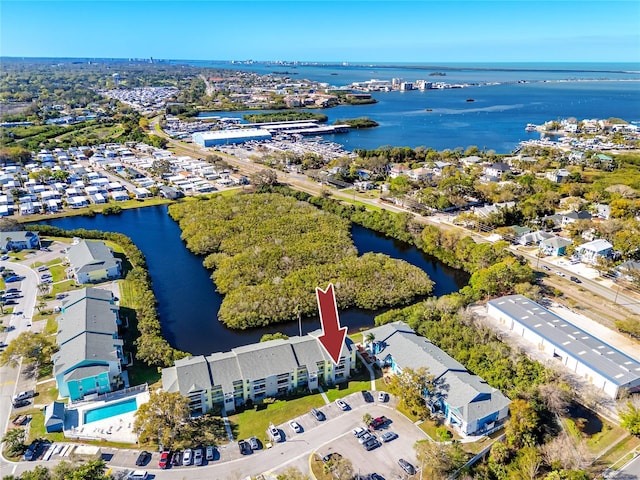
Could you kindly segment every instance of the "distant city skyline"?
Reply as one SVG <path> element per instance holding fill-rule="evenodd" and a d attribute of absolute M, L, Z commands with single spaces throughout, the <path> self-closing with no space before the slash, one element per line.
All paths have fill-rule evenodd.
<path fill-rule="evenodd" d="M 2 0 L 0 7 L 0 56 L 21 57 L 154 58 L 160 59 L 349 62 L 427 62 L 640 62 L 640 3 L 636 0 L 590 0 L 404 1 L 303 1 L 247 1 L 243 0 L 157 1 L 58 1 Z"/>

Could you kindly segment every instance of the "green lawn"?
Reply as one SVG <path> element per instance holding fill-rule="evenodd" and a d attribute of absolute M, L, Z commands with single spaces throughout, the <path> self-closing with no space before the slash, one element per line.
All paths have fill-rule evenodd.
<path fill-rule="evenodd" d="M 371 389 L 371 383 L 368 371 L 366 368 L 362 367 L 360 372 L 352 376 L 348 382 L 345 382 L 325 390 L 326 395 L 330 401 L 334 401 L 337 399 L 342 398 L 350 394 Z"/>
<path fill-rule="evenodd" d="M 40 404 L 47 405 L 54 401 L 58 400 L 59 393 L 56 386 L 56 382 L 52 379 L 50 382 L 42 383 L 36 386 L 37 395 L 34 400 L 36 403 Z"/>
<path fill-rule="evenodd" d="M 640 447 L 640 437 L 628 435 L 625 439 L 606 452 L 603 456 L 598 459 L 598 464 L 607 467 L 618 468 L 625 463 L 625 460 L 629 460 L 633 451 Z"/>
<path fill-rule="evenodd" d="M 69 280 L 61 282 L 52 284 L 52 290 L 50 295 L 54 297 L 59 293 L 67 292 L 81 287 L 76 285 L 75 280 Z"/>
<path fill-rule="evenodd" d="M 237 426 L 237 439 L 243 439 L 254 436 L 262 440 L 266 440 L 266 431 L 270 423 L 277 425 L 288 421 L 313 409 L 311 408 L 324 406 L 324 402 L 320 394 L 317 393 L 290 400 L 277 400 L 272 404 L 261 406 L 259 410 L 255 407 L 233 415 L 229 417 L 230 421 Z"/>
<path fill-rule="evenodd" d="M 67 268 L 59 262 L 49 265 L 49 270 L 52 276 L 54 282 L 59 282 L 64 280 L 67 278 L 65 270 Z"/>

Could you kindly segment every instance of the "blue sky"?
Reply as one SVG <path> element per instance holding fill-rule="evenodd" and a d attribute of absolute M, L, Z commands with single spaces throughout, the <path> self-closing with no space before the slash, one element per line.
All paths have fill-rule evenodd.
<path fill-rule="evenodd" d="M 0 0 L 0 56 L 144 58 L 231 60 L 236 59 L 371 62 L 516 62 L 589 61 L 640 62 L 640 0 L 585 0 L 417 1 L 304 1 L 219 1 L 211 0 L 189 1 L 62 1 Z"/>

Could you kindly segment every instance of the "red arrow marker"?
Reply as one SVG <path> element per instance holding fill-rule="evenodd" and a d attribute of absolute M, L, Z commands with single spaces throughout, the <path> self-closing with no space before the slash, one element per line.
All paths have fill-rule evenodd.
<path fill-rule="evenodd" d="M 333 284 L 329 284 L 325 291 L 317 287 L 316 292 L 323 334 L 317 338 L 321 343 L 333 362 L 337 365 L 339 361 L 342 348 L 347 332 L 347 327 L 340 327 L 340 325 L 334 291 Z"/>

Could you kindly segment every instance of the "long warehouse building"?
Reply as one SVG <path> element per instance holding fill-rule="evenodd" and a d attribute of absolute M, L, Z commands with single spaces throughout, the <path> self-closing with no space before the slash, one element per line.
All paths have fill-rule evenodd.
<path fill-rule="evenodd" d="M 522 295 L 511 295 L 492 300 L 487 303 L 487 313 L 533 344 L 572 371 L 581 376 L 613 399 L 617 399 L 624 390 L 631 393 L 640 391 L 640 362 L 581 329 L 577 326 Z"/>
<path fill-rule="evenodd" d="M 206 147 L 221 145 L 241 143 L 254 140 L 269 140 L 273 137 L 268 131 L 260 128 L 248 128 L 246 129 L 236 129 L 200 132 L 193 133 L 192 138 L 193 142 L 199 145 Z"/>

